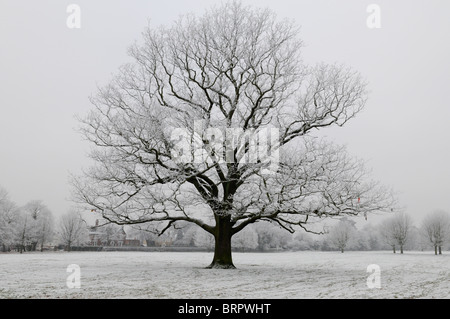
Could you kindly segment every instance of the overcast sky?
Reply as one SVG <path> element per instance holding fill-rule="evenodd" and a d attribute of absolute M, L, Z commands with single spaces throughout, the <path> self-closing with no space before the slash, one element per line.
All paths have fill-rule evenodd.
<path fill-rule="evenodd" d="M 399 192 L 400 201 L 418 224 L 426 213 L 438 208 L 450 211 L 450 98 L 450 18 L 450 0 L 414 1 L 367 1 L 357 0 L 335 1 L 316 0 L 302 1 L 255 1 L 246 0 L 242 2 L 272 8 L 280 18 L 293 18 L 302 26 L 301 36 L 305 43 L 303 55 L 307 63 L 326 62 L 342 62 L 361 72 L 368 81 L 371 93 L 365 111 L 343 128 L 326 130 L 325 135 L 339 143 L 346 144 L 351 154 L 367 160 L 375 178 Z M 75 130 L 78 124 L 73 115 L 86 113 L 90 107 L 88 97 L 96 91 L 96 85 L 106 84 L 118 67 L 129 60 L 125 51 L 134 40 L 138 40 L 149 19 L 152 25 L 169 24 L 181 14 L 189 12 L 201 12 L 216 1 L 189 1 L 99 0 L 79 1 L 45 0 L 35 1 L 0 0 L 0 185 L 8 190 L 13 200 L 22 205 L 30 200 L 41 199 L 58 216 L 70 208 L 68 178 L 69 173 L 76 173 L 86 166 L 89 147 Z M 73 2 L 81 7 L 81 29 L 69 29 L 66 24 L 67 15 L 66 8 Z M 369 29 L 366 23 L 369 14 L 366 10 L 370 3 L 378 4 L 381 9 L 381 29 Z"/>

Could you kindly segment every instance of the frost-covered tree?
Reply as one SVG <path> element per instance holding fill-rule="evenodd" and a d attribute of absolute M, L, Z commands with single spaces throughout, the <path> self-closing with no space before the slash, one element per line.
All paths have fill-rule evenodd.
<path fill-rule="evenodd" d="M 356 229 L 354 227 L 348 220 L 340 220 L 336 225 L 332 227 L 328 235 L 328 237 L 332 244 L 342 252 L 343 254 L 345 250 Z"/>
<path fill-rule="evenodd" d="M 143 33 L 143 39 L 128 50 L 133 61 L 122 67 L 116 77 L 92 98 L 93 111 L 81 120 L 81 131 L 85 138 L 97 147 L 90 156 L 97 162 L 82 176 L 74 178 L 75 200 L 99 211 L 105 219 L 121 225 L 130 224 L 161 223 L 161 233 L 181 222 L 193 222 L 214 239 L 214 256 L 210 268 L 233 268 L 231 238 L 249 225 L 259 221 L 269 221 L 290 232 L 300 229 L 316 232 L 321 231 L 310 227 L 312 221 L 331 216 L 355 215 L 390 209 L 395 202 L 391 193 L 368 178 L 364 163 L 349 156 L 344 148 L 313 137 L 313 132 L 332 126 L 343 126 L 363 109 L 367 98 L 366 83 L 356 71 L 338 64 L 306 66 L 301 58 L 302 46 L 298 26 L 291 21 L 278 19 L 271 10 L 251 8 L 235 0 L 210 9 L 202 16 L 184 15 L 170 27 L 148 28 Z"/>
<path fill-rule="evenodd" d="M 450 238 L 450 216 L 446 211 L 438 210 L 426 216 L 422 223 L 422 230 L 429 242 L 434 246 L 435 254 L 442 254 L 442 246 L 447 243 Z"/>
<path fill-rule="evenodd" d="M 10 250 L 15 241 L 15 234 L 17 233 L 18 223 L 18 210 L 16 205 L 9 197 L 8 192 L 4 189 L 0 187 L 0 243 L 1 251 L 5 252 Z"/>
<path fill-rule="evenodd" d="M 58 230 L 59 237 L 64 246 L 67 251 L 71 251 L 72 246 L 84 244 L 89 240 L 88 233 L 87 224 L 83 219 L 80 213 L 74 210 L 71 210 L 65 214 L 60 218 Z"/>
<path fill-rule="evenodd" d="M 396 253 L 396 249 L 397 241 L 394 235 L 395 232 L 394 227 L 393 219 L 392 218 L 388 218 L 381 223 L 379 227 L 380 231 L 380 234 L 383 240 L 388 246 L 392 248 L 394 254 Z"/>
<path fill-rule="evenodd" d="M 403 254 L 405 246 L 410 238 L 412 225 L 412 221 L 410 217 L 407 213 L 403 212 L 397 212 L 392 216 L 385 220 L 381 225 L 381 234 L 387 244 L 392 248 L 394 253 L 396 253 L 396 247 L 400 247 L 400 253 Z"/>
<path fill-rule="evenodd" d="M 13 202 L 9 198 L 7 191 L 0 188 L 0 242 L 3 252 L 14 245 L 22 252 L 27 249 L 30 250 L 36 250 L 37 246 L 42 251 L 45 244 L 52 240 L 54 233 L 54 218 L 52 212 L 41 201 L 37 200 L 29 201 L 26 205 L 19 207 Z"/>
<path fill-rule="evenodd" d="M 407 213 L 401 212 L 397 212 L 392 218 L 393 227 L 391 228 L 393 231 L 392 237 L 393 236 L 397 244 L 400 248 L 400 253 L 403 254 L 404 250 L 404 246 L 405 246 L 409 238 L 412 225 L 412 221 L 410 217 Z"/>
<path fill-rule="evenodd" d="M 42 252 L 44 244 L 53 238 L 54 230 L 54 218 L 52 213 L 46 205 L 40 200 L 34 200 L 29 202 L 21 208 L 24 214 L 23 218 L 21 240 L 22 246 L 26 237 L 31 246 L 31 250 L 36 250 L 39 244 Z"/>
<path fill-rule="evenodd" d="M 49 209 L 44 209 L 41 213 L 36 224 L 37 229 L 36 230 L 36 238 L 37 242 L 40 247 L 40 251 L 44 251 L 44 245 L 52 241 L 54 237 L 55 231 L 55 224 L 54 217 L 52 213 Z"/>
<path fill-rule="evenodd" d="M 22 209 L 20 209 L 17 215 L 17 230 L 15 233 L 14 240 L 18 249 L 20 253 L 22 253 L 27 250 L 27 246 L 31 246 L 31 244 L 34 239 L 34 223 L 31 216 L 27 212 Z"/>

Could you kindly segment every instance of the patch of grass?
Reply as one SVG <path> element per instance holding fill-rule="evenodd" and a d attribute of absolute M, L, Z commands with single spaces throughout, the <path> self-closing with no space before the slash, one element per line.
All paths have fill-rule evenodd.
<path fill-rule="evenodd" d="M 8 290 L 0 288 L 0 299 L 16 299 L 16 296 L 12 295 L 11 294 Z"/>

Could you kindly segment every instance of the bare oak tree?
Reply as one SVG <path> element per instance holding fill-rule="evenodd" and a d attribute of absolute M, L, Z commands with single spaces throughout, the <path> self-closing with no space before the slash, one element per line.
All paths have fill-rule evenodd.
<path fill-rule="evenodd" d="M 104 218 L 116 224 L 131 224 L 160 223 L 160 234 L 180 222 L 193 222 L 215 238 L 215 250 L 211 268 L 232 268 L 231 238 L 247 226 L 258 221 L 270 221 L 291 232 L 298 228 L 317 232 L 308 226 L 312 221 L 331 216 L 355 215 L 390 209 L 395 200 L 389 191 L 368 179 L 362 162 L 349 156 L 344 148 L 315 138 L 312 133 L 316 130 L 332 126 L 342 126 L 362 110 L 367 99 L 366 85 L 358 73 L 345 66 L 321 64 L 312 67 L 303 64 L 301 57 L 302 43 L 298 38 L 299 30 L 296 24 L 285 20 L 279 21 L 270 10 L 247 7 L 238 2 L 231 2 L 211 9 L 202 16 L 184 15 L 170 27 L 148 28 L 143 33 L 143 41 L 132 46 L 129 51 L 132 62 L 123 66 L 108 86 L 101 88 L 91 100 L 95 110 L 81 120 L 81 131 L 85 138 L 96 146 L 91 155 L 96 164 L 79 177 L 73 179 L 76 200 L 102 213 Z M 276 130 L 276 135 L 264 136 L 268 129 Z M 267 147 L 256 153 L 262 144 Z"/>
<path fill-rule="evenodd" d="M 341 251 L 343 254 L 352 236 L 355 229 L 354 228 L 349 222 L 345 220 L 341 220 L 339 223 L 332 227 L 328 235 L 333 245 Z"/>
<path fill-rule="evenodd" d="M 86 243 L 88 240 L 88 232 L 86 223 L 78 212 L 74 211 L 69 211 L 60 218 L 58 232 L 60 239 L 64 245 L 67 251 L 71 251 L 72 246 Z"/>

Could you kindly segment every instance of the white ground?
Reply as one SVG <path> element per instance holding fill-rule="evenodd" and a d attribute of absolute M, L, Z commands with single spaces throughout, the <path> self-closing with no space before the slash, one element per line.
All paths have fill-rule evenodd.
<path fill-rule="evenodd" d="M 212 253 L 130 252 L 60 252 L 50 253 L 0 254 L 0 298 L 166 298 L 262 298 L 297 298 L 450 298 L 450 253 L 435 257 L 432 252 L 407 252 L 403 255 L 385 252 L 306 252 L 258 253 L 233 253 L 234 262 L 238 269 L 232 270 L 216 270 L 204 269 L 212 258 Z M 367 284 L 367 268 L 368 264 L 379 264 L 381 271 L 381 289 L 368 289 Z M 81 271 L 81 289 L 69 289 L 66 284 L 66 280 L 69 275 L 66 271 L 69 264 L 79 264 Z"/>

